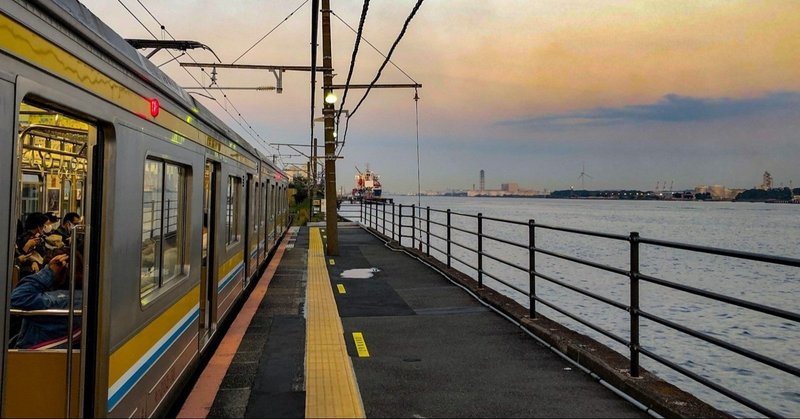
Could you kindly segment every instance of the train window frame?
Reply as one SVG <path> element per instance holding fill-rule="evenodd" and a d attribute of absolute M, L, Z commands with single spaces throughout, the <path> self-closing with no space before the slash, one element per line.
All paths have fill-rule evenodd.
<path fill-rule="evenodd" d="M 147 154 L 144 161 L 142 184 L 142 227 L 141 234 L 143 247 L 145 242 L 146 224 L 144 213 L 146 204 L 145 197 L 147 177 L 147 168 L 149 163 L 155 164 L 160 169 L 156 175 L 159 189 L 157 193 L 160 197 L 158 228 L 161 232 L 158 237 L 158 242 L 152 242 L 154 247 L 153 266 L 152 272 L 156 274 L 155 281 L 145 290 L 144 275 L 144 248 L 140 254 L 139 294 L 141 307 L 144 308 L 190 276 L 190 267 L 186 245 L 189 205 L 189 179 L 191 175 L 191 166 L 182 163 Z M 167 182 L 169 176 L 174 176 L 178 179 L 169 179 L 176 186 L 175 199 L 177 209 L 174 216 L 170 213 Z M 171 272 L 165 275 L 163 263 L 165 258 L 165 254 L 175 248 L 175 272 Z M 174 247 L 165 246 L 165 236 L 175 232 L 175 243 Z M 152 215 L 149 222 L 151 237 L 155 220 Z M 175 218 L 174 231 L 170 231 L 172 217 Z M 168 173 L 168 168 L 174 168 L 178 171 L 172 174 Z M 168 204 L 165 212 L 164 201 Z M 167 231 L 164 233 L 165 221 Z"/>
<path fill-rule="evenodd" d="M 229 249 L 235 246 L 242 241 L 241 220 L 241 190 L 244 187 L 241 176 L 229 174 L 226 191 L 225 212 L 225 226 L 226 230 L 225 234 L 226 244 L 226 248 Z"/>

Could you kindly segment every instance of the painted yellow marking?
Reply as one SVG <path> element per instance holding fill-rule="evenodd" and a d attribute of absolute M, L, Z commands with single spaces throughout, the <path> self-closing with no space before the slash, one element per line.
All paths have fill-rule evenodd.
<path fill-rule="evenodd" d="M 345 288 L 343 284 L 337 284 L 337 287 L 339 294 L 346 294 L 346 292 Z"/>
<path fill-rule="evenodd" d="M 365 412 L 350 357 L 347 352 L 342 326 L 326 266 L 322 240 L 318 228 L 309 228 L 310 237 L 308 259 L 306 357 L 305 359 L 306 387 L 305 417 L 314 418 L 320 417 L 341 418 L 365 418 Z"/>
<path fill-rule="evenodd" d="M 360 332 L 353 332 L 352 334 L 355 344 L 358 355 L 361 358 L 365 358 L 370 356 L 367 346 L 362 333 Z"/>
<path fill-rule="evenodd" d="M 329 264 L 333 266 L 334 264 L 335 266 L 335 260 L 333 259 L 329 259 Z"/>

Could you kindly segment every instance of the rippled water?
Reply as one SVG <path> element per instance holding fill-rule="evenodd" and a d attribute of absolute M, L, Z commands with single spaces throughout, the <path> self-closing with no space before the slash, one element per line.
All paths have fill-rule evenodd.
<path fill-rule="evenodd" d="M 800 205 L 720 202 L 623 201 L 423 197 L 422 206 L 525 222 L 533 218 L 538 223 L 623 235 L 636 231 L 643 237 L 795 258 L 800 258 Z M 785 267 L 646 245 L 642 245 L 640 259 L 641 272 L 660 278 L 794 312 L 798 311 L 797 297 L 800 293 L 800 268 Z M 800 324 L 643 282 L 640 288 L 640 306 L 642 310 L 794 366 L 800 365 Z M 640 322 L 640 342 L 643 347 L 783 415 L 800 417 L 800 379 L 642 318 Z M 536 254 L 536 270 L 546 275 L 627 305 L 629 301 L 629 278 L 540 254 Z M 594 237 L 537 229 L 536 247 L 629 270 L 629 244 Z M 629 340 L 629 318 L 626 312 L 538 278 L 536 286 L 537 295 L 625 339 Z M 754 416 L 755 412 L 642 355 L 642 366 L 721 409 L 738 416 Z M 627 347 L 539 303 L 538 311 L 602 342 L 623 354 L 628 355 Z M 528 274 L 484 257 L 484 270 L 523 290 L 528 290 Z M 528 251 L 485 239 L 483 251 L 527 269 Z M 484 221 L 484 234 L 528 244 L 528 227 Z M 527 307 L 527 297 L 487 278 L 486 285 L 502 290 Z M 453 216 L 452 224 L 471 231 L 476 231 L 476 219 Z M 452 254 L 473 266 L 477 265 L 474 254 L 453 245 Z M 478 248 L 473 236 L 455 231 L 452 238 L 472 249 Z M 394 197 L 397 203 L 417 204 L 417 197 Z M 475 270 L 455 261 L 453 266 L 475 276 Z M 431 245 L 444 251 L 444 243 L 434 238 Z M 433 233 L 444 236 L 443 228 L 432 225 Z M 444 215 L 433 213 L 432 220 L 444 222 Z"/>

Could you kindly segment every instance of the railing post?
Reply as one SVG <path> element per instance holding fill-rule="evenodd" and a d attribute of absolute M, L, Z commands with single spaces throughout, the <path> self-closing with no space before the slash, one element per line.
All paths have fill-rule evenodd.
<path fill-rule="evenodd" d="M 359 199 L 359 220 L 362 225 L 365 224 L 365 220 L 363 215 L 364 211 L 364 202 L 362 198 L 360 201 Z"/>
<path fill-rule="evenodd" d="M 483 236 L 483 218 L 482 213 L 478 213 L 477 217 L 478 223 L 478 287 L 483 289 Z"/>
<path fill-rule="evenodd" d="M 398 209 L 398 243 L 402 248 L 403 226 L 403 204 L 399 204 Z"/>
<path fill-rule="evenodd" d="M 392 239 L 395 239 L 395 205 L 393 201 L 391 202 L 392 206 L 392 210 L 391 212 L 392 218 L 392 222 L 390 223 L 391 227 Z"/>
<path fill-rule="evenodd" d="M 386 206 L 385 202 L 382 202 L 382 232 L 385 237 L 386 235 Z"/>
<path fill-rule="evenodd" d="M 411 207 L 411 239 L 412 237 L 411 249 L 416 248 L 416 208 L 414 204 L 412 204 Z"/>
<path fill-rule="evenodd" d="M 430 224 L 431 226 L 430 219 L 430 206 L 426 206 L 426 241 L 427 241 L 426 246 L 426 252 L 427 256 L 430 256 Z"/>
<path fill-rule="evenodd" d="M 639 232 L 630 232 L 630 277 L 631 281 L 630 286 L 630 376 L 637 377 L 640 375 L 639 366 L 639 272 Z"/>
<path fill-rule="evenodd" d="M 448 269 L 451 268 L 451 210 L 448 208 L 446 212 L 446 221 L 447 227 L 446 236 L 447 238 L 446 242 L 447 256 L 447 265 Z"/>
<path fill-rule="evenodd" d="M 536 296 L 536 290 L 535 286 L 536 278 L 535 256 L 536 252 L 535 241 L 535 220 L 530 219 L 528 223 L 529 231 L 529 316 L 532 320 L 536 318 L 536 312 L 535 308 L 536 302 L 535 298 Z"/>

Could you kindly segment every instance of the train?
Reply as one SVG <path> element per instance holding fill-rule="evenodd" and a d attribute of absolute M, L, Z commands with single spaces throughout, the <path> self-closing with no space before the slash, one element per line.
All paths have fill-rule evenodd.
<path fill-rule="evenodd" d="M 265 154 L 236 133 L 76 0 L 22 1 L 0 1 L 0 192 L 0 264 L 7 280 L 1 282 L 4 350 L 0 367 L 3 417 L 148 417 L 164 415 L 197 370 L 224 325 L 263 269 L 290 225 L 286 174 Z M 22 280 L 14 243 L 27 216 L 36 212 L 56 214 L 78 213 L 82 222 L 70 229 L 68 294 L 73 300 L 65 309 L 27 310 L 12 306 L 9 297 Z M 41 316 L 70 325 L 64 345 L 43 349 L 21 348 L 16 345 L 19 321 Z"/>

